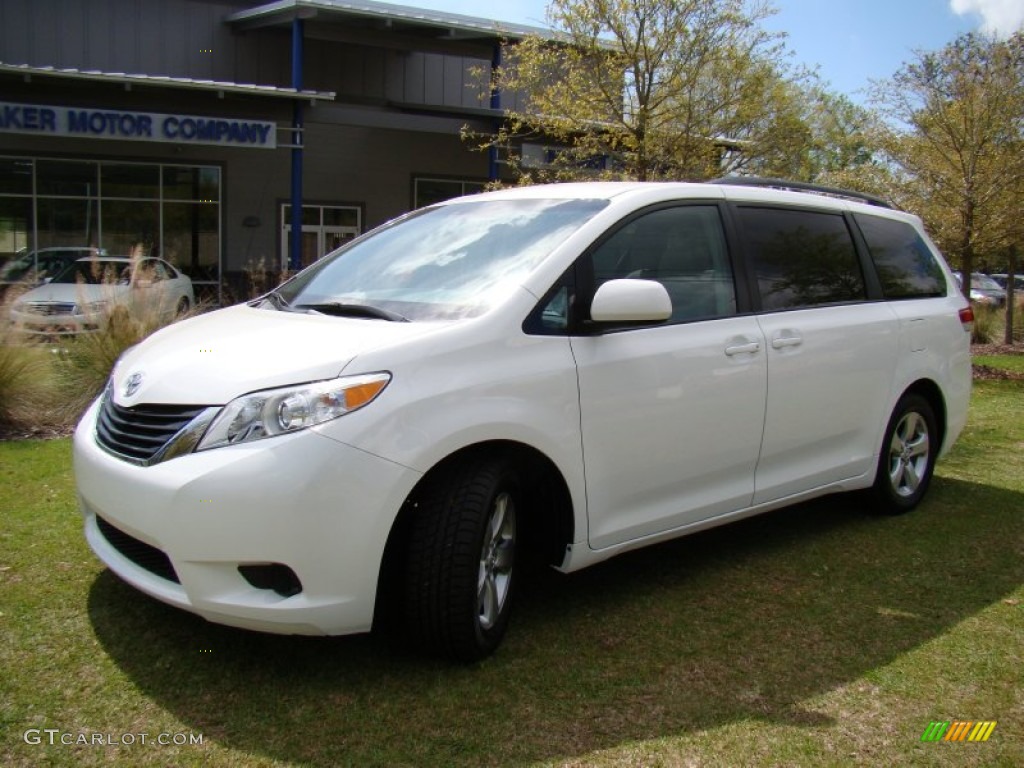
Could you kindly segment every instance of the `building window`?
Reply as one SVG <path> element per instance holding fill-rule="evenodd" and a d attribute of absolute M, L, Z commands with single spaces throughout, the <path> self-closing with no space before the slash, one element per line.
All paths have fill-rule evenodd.
<path fill-rule="evenodd" d="M 299 265 L 302 269 L 362 233 L 362 209 L 356 206 L 304 204 L 302 210 L 302 235 Z M 290 270 L 291 258 L 291 204 L 281 204 L 281 240 L 282 270 Z"/>
<path fill-rule="evenodd" d="M 63 246 L 104 248 L 111 256 L 161 256 L 189 275 L 197 285 L 219 286 L 221 267 L 221 172 L 220 167 L 16 157 L 0 157 L 0 264 L 21 252 Z"/>
<path fill-rule="evenodd" d="M 485 182 L 477 181 L 428 178 L 419 177 L 414 179 L 414 208 L 419 208 L 453 198 L 485 191 Z"/>

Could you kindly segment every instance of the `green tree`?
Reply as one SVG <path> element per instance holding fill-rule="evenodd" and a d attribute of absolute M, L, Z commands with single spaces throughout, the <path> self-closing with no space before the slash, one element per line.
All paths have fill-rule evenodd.
<path fill-rule="evenodd" d="M 548 21 L 558 40 L 528 38 L 508 48 L 505 65 L 495 74 L 495 85 L 507 94 L 521 94 L 522 107 L 508 110 L 505 128 L 487 140 L 503 147 L 516 161 L 515 145 L 524 138 L 565 148 L 553 159 L 556 177 L 592 176 L 604 157 L 613 161 L 604 176 L 637 179 L 705 179 L 732 170 L 765 173 L 793 166 L 792 156 L 806 135 L 800 89 L 788 74 L 781 37 L 764 30 L 759 24 L 774 11 L 764 0 L 553 0 L 548 9 Z"/>
<path fill-rule="evenodd" d="M 1019 232 L 1019 202 L 1024 183 L 1024 35 L 1018 33 L 1004 42 L 973 33 L 964 35 L 937 52 L 918 53 L 916 60 L 904 65 L 890 80 L 875 84 L 873 100 L 890 122 L 880 136 L 880 143 L 892 165 L 902 205 L 921 214 L 941 246 L 967 276 L 975 269 L 976 255 L 1004 250 Z"/>
<path fill-rule="evenodd" d="M 813 83 L 803 91 L 804 121 L 807 126 L 806 141 L 793 155 L 801 164 L 790 173 L 792 178 L 813 182 L 833 183 L 845 174 L 855 175 L 877 165 L 875 136 L 878 122 L 876 114 L 841 94 L 834 93 L 819 83 Z"/>

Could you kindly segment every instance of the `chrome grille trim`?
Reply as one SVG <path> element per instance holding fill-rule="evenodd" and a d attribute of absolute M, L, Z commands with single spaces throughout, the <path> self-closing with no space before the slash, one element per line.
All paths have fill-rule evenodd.
<path fill-rule="evenodd" d="M 130 407 L 120 406 L 114 403 L 109 386 L 102 399 L 95 429 L 95 439 L 101 448 L 120 459 L 142 466 L 149 466 L 191 451 L 221 408 L 214 406 L 146 404 Z"/>
<path fill-rule="evenodd" d="M 23 305 L 23 311 L 27 313 L 46 316 L 63 315 L 70 315 L 75 314 L 76 306 L 74 303 L 57 302 L 29 302 Z"/>

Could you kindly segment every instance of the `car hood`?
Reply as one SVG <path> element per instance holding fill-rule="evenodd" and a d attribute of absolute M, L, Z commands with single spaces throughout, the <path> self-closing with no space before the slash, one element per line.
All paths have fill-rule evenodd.
<path fill-rule="evenodd" d="M 337 377 L 358 354 L 399 343 L 435 331 L 445 323 L 407 323 L 368 319 L 356 319 L 262 309 L 239 305 L 176 323 L 159 331 L 125 353 L 113 370 L 114 401 L 124 406 L 152 403 L 203 405 L 222 405 L 242 394 L 263 389 Z M 127 396 L 128 379 L 137 375 L 141 378 L 133 394 Z"/>
<path fill-rule="evenodd" d="M 19 298 L 17 303 L 33 303 L 37 302 L 52 303 L 88 303 L 103 300 L 111 300 L 127 291 L 128 286 L 107 284 L 49 283 L 26 292 Z"/>

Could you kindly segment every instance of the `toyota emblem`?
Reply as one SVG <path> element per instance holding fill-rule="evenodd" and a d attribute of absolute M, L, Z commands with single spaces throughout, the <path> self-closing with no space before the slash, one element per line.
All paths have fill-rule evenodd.
<path fill-rule="evenodd" d="M 136 393 L 141 385 L 143 379 L 143 375 L 141 372 L 137 372 L 130 375 L 127 379 L 123 393 L 125 397 L 130 397 Z"/>

